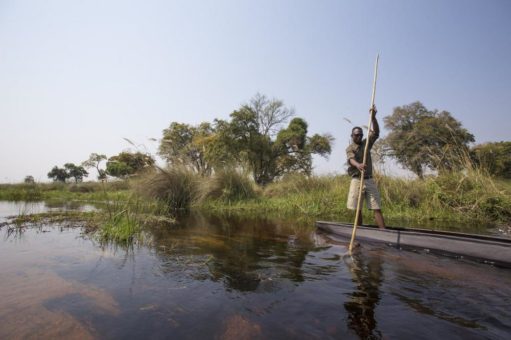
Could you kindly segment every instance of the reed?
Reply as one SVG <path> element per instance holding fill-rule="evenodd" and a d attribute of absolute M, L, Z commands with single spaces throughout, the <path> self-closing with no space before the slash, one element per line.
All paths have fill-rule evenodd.
<path fill-rule="evenodd" d="M 257 197 L 257 190 L 254 182 L 250 180 L 246 174 L 233 170 L 225 170 L 214 174 L 210 179 L 204 178 L 201 182 L 202 188 L 205 198 L 216 200 L 219 200 L 228 204 L 238 201 L 252 199 Z"/>
<path fill-rule="evenodd" d="M 201 186 L 201 177 L 188 169 L 177 167 L 164 169 L 159 168 L 155 171 L 144 174 L 135 185 L 136 192 L 143 196 L 151 199 L 155 199 L 166 204 L 172 211 L 181 210 L 185 210 L 198 203 L 204 198 L 205 194 Z"/>
<path fill-rule="evenodd" d="M 112 242 L 116 244 L 127 245 L 137 242 L 139 243 L 144 241 L 144 227 L 160 225 L 168 226 L 174 224 L 175 220 L 170 213 L 167 206 L 158 203 L 154 201 L 148 201 L 133 193 L 128 200 L 112 200 L 108 202 L 100 214 L 98 220 L 99 220 L 98 227 L 94 231 L 98 237 L 102 242 Z"/>
<path fill-rule="evenodd" d="M 449 222 L 511 223 L 511 195 L 480 169 L 445 172 L 437 176 L 431 176 L 424 179 L 404 179 L 385 176 L 374 176 L 382 197 L 383 212 L 389 221 L 406 221 L 413 225 L 425 225 L 438 221 L 445 224 Z M 268 186 L 260 197 L 228 204 L 217 201 L 203 203 L 203 209 L 219 212 L 229 212 L 237 214 L 256 214 L 257 212 L 275 216 L 308 216 L 320 219 L 332 219 L 350 221 L 354 216 L 353 211 L 346 209 L 346 203 L 350 180 L 349 176 L 323 176 L 315 177 L 291 176 Z M 369 224 L 373 217 L 370 211 L 363 209 L 364 220 Z"/>
<path fill-rule="evenodd" d="M 202 177 L 189 170 L 181 168 L 167 168 L 150 172 L 140 176 L 137 181 L 70 185 L 61 183 L 0 185 L 0 199 L 11 199 L 15 197 L 23 201 L 31 198 L 109 202 L 104 209 L 102 234 L 107 238 L 119 240 L 129 240 L 139 233 L 145 222 L 158 223 L 172 217 L 176 210 L 195 208 L 216 213 L 227 213 L 247 216 L 258 215 L 292 218 L 302 217 L 351 221 L 355 215 L 345 207 L 350 180 L 347 175 L 309 177 L 297 174 L 287 176 L 263 188 L 259 188 L 243 174 L 232 170 L 218 173 L 210 177 Z M 424 225 L 436 220 L 446 225 L 450 222 L 491 223 L 511 224 L 511 180 L 493 179 L 484 168 L 473 164 L 467 156 L 460 155 L 454 169 L 442 171 L 438 174 L 428 176 L 423 179 L 406 179 L 374 174 L 382 197 L 383 212 L 389 224 L 406 221 L 409 225 Z M 369 224 L 373 218 L 370 211 L 363 209 L 364 221 Z"/>

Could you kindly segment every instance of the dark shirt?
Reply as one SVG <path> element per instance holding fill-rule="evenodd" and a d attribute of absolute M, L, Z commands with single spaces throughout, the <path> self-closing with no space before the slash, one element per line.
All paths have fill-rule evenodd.
<path fill-rule="evenodd" d="M 366 142 L 366 139 L 363 139 L 360 145 L 353 142 L 347 147 L 346 151 L 348 163 L 348 174 L 352 177 L 360 177 L 360 171 L 349 162 L 350 159 L 354 158 L 357 162 L 362 163 L 363 159 L 364 150 Z M 365 177 L 372 177 L 372 168 L 371 151 L 372 147 L 379 136 L 379 131 L 374 131 L 369 134 L 369 143 L 367 156 L 366 163 Z"/>

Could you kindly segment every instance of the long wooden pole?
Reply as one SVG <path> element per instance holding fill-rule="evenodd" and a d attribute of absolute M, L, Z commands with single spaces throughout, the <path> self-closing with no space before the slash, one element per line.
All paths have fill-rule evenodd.
<path fill-rule="evenodd" d="M 365 166 L 369 147 L 369 135 L 371 131 L 372 127 L 372 119 L 373 115 L 372 110 L 374 107 L 375 96 L 376 90 L 376 85 L 378 68 L 379 58 L 379 53 L 376 58 L 372 91 L 372 96 L 371 100 L 370 113 L 368 127 L 368 132 L 365 145 L 363 157 L 363 163 Z M 353 226 L 352 236 L 349 247 L 349 254 L 351 255 L 355 238 L 359 217 L 361 213 L 362 191 L 363 191 L 365 170 L 362 170 L 360 176 L 360 181 L 358 197 L 355 219 Z"/>

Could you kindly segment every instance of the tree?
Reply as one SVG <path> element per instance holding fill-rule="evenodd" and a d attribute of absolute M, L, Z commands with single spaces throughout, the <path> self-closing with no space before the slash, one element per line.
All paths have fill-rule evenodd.
<path fill-rule="evenodd" d="M 30 175 L 27 175 L 24 179 L 24 183 L 27 184 L 34 184 L 35 182 L 34 177 Z"/>
<path fill-rule="evenodd" d="M 278 132 L 278 127 L 284 123 L 295 114 L 294 109 L 285 107 L 283 101 L 275 98 L 270 100 L 264 95 L 257 93 L 250 101 L 250 105 L 247 105 L 255 114 L 257 118 L 258 129 L 261 134 L 267 136 L 275 136 Z"/>
<path fill-rule="evenodd" d="M 68 174 L 68 178 L 74 177 L 73 178 L 75 179 L 75 183 L 81 182 L 83 179 L 83 177 L 87 177 L 88 176 L 88 172 L 81 166 L 76 166 L 75 164 L 71 163 L 67 163 L 63 165 Z"/>
<path fill-rule="evenodd" d="M 137 173 L 146 168 L 150 167 L 154 165 L 155 161 L 150 155 L 139 152 L 134 153 L 126 152 L 120 152 L 117 156 L 113 156 L 108 159 L 106 167 L 106 173 L 111 176 L 122 178 L 124 178 Z"/>
<path fill-rule="evenodd" d="M 408 105 L 395 108 L 392 115 L 384 118 L 385 126 L 390 132 L 384 141 L 388 155 L 392 156 L 404 167 L 415 173 L 419 178 L 423 177 L 426 168 L 439 171 L 446 171 L 458 169 L 463 165 L 459 158 L 468 155 L 468 144 L 474 141 L 474 136 L 462 127 L 461 123 L 451 116 L 450 112 L 436 110 L 430 111 L 425 108 L 423 104 L 417 101 Z"/>
<path fill-rule="evenodd" d="M 50 178 L 57 182 L 65 182 L 70 176 L 66 169 L 60 168 L 56 166 L 54 166 L 51 171 L 47 174 L 48 178 Z"/>
<path fill-rule="evenodd" d="M 82 166 L 85 168 L 94 168 L 97 170 L 98 174 L 98 180 L 101 180 L 106 178 L 106 174 L 105 170 L 99 168 L 100 163 L 104 160 L 108 160 L 107 159 L 106 155 L 94 153 L 91 153 L 88 160 L 82 162 Z"/>
<path fill-rule="evenodd" d="M 307 123 L 301 118 L 294 118 L 285 129 L 280 128 L 293 113 L 293 110 L 284 107 L 283 102 L 275 99 L 269 100 L 258 94 L 250 102 L 232 113 L 230 122 L 224 121 L 216 121 L 216 131 L 219 137 L 218 141 L 224 150 L 230 154 L 230 158 L 247 167 L 251 171 L 256 184 L 265 185 L 288 172 L 302 172 L 308 175 L 312 172 L 312 154 L 318 154 L 326 158 L 331 152 L 331 142 L 333 138 L 329 135 L 315 135 L 311 137 L 307 136 Z"/>
<path fill-rule="evenodd" d="M 485 169 L 492 175 L 505 178 L 511 178 L 511 141 L 506 142 L 502 141 L 498 142 L 486 143 L 474 146 L 471 151 L 473 160 Z"/>
<path fill-rule="evenodd" d="M 172 122 L 169 127 L 163 131 L 163 137 L 159 149 L 159 153 L 169 164 L 178 165 L 189 167 L 201 175 L 210 175 L 213 167 L 209 159 L 207 150 L 212 141 L 214 130 L 210 123 L 202 123 L 196 127 L 175 122 Z"/>
<path fill-rule="evenodd" d="M 276 177 L 291 172 L 300 172 L 310 176 L 312 171 L 312 154 L 317 154 L 324 157 L 328 156 L 331 152 L 331 144 L 333 137 L 329 135 L 320 135 L 316 134 L 311 137 L 307 137 L 308 124 L 302 118 L 294 118 L 286 129 L 282 129 L 278 134 L 275 144 L 275 148 L 279 151 L 277 157 Z"/>
<path fill-rule="evenodd" d="M 312 170 L 312 154 L 316 154 L 326 157 L 331 153 L 331 143 L 333 139 L 330 135 L 315 135 L 311 137 L 307 136 L 307 123 L 302 118 L 294 118 L 286 129 L 281 128 L 294 113 L 293 109 L 286 108 L 281 100 L 274 99 L 270 100 L 265 96 L 257 94 L 249 102 L 230 114 L 230 120 L 215 120 L 213 124 L 205 123 L 195 126 L 173 122 L 168 129 L 163 130 L 163 136 L 158 153 L 172 165 L 183 165 L 193 169 L 201 175 L 209 175 L 214 171 L 235 167 L 244 169 L 251 172 L 256 183 L 260 185 L 264 185 L 271 182 L 276 178 L 288 172 L 301 172 L 309 175 Z"/>

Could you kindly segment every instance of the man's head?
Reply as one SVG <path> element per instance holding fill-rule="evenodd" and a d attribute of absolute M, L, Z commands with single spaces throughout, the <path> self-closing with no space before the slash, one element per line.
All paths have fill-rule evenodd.
<path fill-rule="evenodd" d="M 361 144 L 362 143 L 363 135 L 363 129 L 357 126 L 352 129 L 352 133 L 351 135 L 353 142 L 357 144 Z"/>

